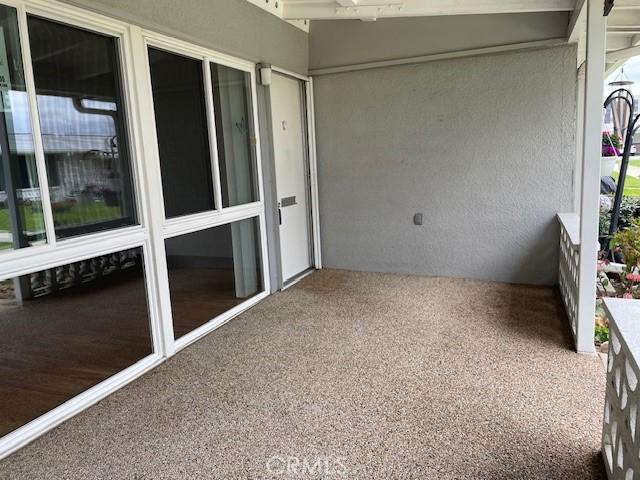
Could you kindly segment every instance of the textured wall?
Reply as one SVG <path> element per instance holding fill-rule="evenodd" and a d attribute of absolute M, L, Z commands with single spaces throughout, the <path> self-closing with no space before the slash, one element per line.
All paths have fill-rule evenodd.
<path fill-rule="evenodd" d="M 376 22 L 363 22 L 359 20 L 311 21 L 309 38 L 310 68 L 322 68 L 463 50 L 565 37 L 568 23 L 568 14 L 561 12 L 491 15 L 471 15 L 380 19 Z"/>
<path fill-rule="evenodd" d="M 308 57 L 308 34 L 244 0 L 65 0 L 66 2 L 88 8 L 168 34 L 255 62 L 263 61 L 302 73 L 307 73 Z"/>
<path fill-rule="evenodd" d="M 575 93 L 576 75 L 574 47 L 565 47 L 468 58 L 331 75 L 316 77 L 315 82 L 323 261 L 326 266 L 346 269 L 476 278 L 518 283 L 555 284 L 557 279 L 558 229 L 555 214 L 572 208 L 572 170 L 574 154 Z M 425 226 L 412 225 L 413 213 L 424 212 Z"/>

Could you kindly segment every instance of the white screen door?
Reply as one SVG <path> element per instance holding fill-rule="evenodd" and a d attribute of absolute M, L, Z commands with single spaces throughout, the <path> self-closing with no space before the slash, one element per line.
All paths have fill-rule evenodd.
<path fill-rule="evenodd" d="M 308 198 L 308 187 L 305 133 L 305 114 L 302 96 L 303 89 L 300 81 L 274 72 L 271 85 L 271 103 L 275 161 L 277 196 L 280 218 L 280 240 L 283 283 L 312 267 L 311 258 Z"/>

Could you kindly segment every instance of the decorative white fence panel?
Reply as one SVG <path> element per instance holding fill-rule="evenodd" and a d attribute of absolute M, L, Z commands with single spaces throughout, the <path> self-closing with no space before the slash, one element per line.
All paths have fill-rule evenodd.
<path fill-rule="evenodd" d="M 602 441 L 602 452 L 609 480 L 640 480 L 640 421 L 638 417 L 640 406 L 640 396 L 638 359 L 640 355 L 640 301 L 614 298 L 606 298 L 604 303 L 609 321 L 610 339 L 607 367 L 607 379 Z"/>
<path fill-rule="evenodd" d="M 576 214 L 558 214 L 559 223 L 561 228 L 560 233 L 559 283 L 560 290 L 572 331 L 575 339 L 578 329 L 578 289 L 579 267 L 580 244 L 579 239 L 579 216 Z"/>

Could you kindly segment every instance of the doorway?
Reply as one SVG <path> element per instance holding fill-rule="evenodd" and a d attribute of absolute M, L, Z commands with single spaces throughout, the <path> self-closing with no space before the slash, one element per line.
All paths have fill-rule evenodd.
<path fill-rule="evenodd" d="M 308 156 L 305 90 L 304 82 L 284 74 L 274 72 L 271 85 L 271 108 L 276 186 L 281 260 L 282 281 L 285 286 L 313 267 L 313 249 L 311 243 L 310 174 Z"/>

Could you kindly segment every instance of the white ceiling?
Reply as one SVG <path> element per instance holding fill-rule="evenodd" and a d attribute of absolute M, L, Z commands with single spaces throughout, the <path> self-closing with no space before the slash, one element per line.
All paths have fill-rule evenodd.
<path fill-rule="evenodd" d="M 310 20 L 320 20 L 359 19 L 365 21 L 373 21 L 383 18 L 414 16 L 460 15 L 543 12 L 561 11 L 570 12 L 571 21 L 567 31 L 568 40 L 579 44 L 579 64 L 584 56 L 584 33 L 586 18 L 585 0 L 247 0 L 259 6 L 307 31 Z M 617 66 L 632 56 L 640 55 L 640 0 L 615 0 L 614 8 L 608 19 L 608 55 L 607 64 L 608 70 Z"/>

